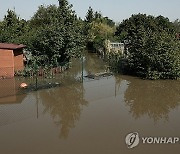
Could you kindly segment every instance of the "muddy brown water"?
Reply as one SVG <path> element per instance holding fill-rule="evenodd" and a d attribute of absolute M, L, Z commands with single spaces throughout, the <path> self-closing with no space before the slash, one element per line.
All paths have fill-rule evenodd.
<path fill-rule="evenodd" d="M 83 84 L 80 80 L 81 74 L 81 60 L 74 60 L 72 63 L 72 68 L 60 75 L 56 77 L 57 82 L 61 82 L 61 86 L 49 89 L 46 89 L 15 95 L 17 87 L 20 81 L 16 78 L 9 81 L 1 80 L 0 87 L 0 154 L 132 154 L 152 154 L 167 154 L 171 153 L 176 154 L 180 154 L 180 144 L 143 144 L 141 138 L 139 145 L 131 149 L 127 148 L 125 141 L 125 136 L 131 132 L 138 132 L 140 137 L 180 137 L 180 81 L 171 81 L 167 80 L 161 81 L 150 81 L 144 80 L 134 77 L 116 75 L 95 80 L 84 78 Z M 84 75 L 91 73 L 100 73 L 107 70 L 106 64 L 94 54 L 87 54 L 84 63 Z"/>

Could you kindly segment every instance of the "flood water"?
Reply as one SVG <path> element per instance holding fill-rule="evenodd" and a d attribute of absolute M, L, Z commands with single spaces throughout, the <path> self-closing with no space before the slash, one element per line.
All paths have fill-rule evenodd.
<path fill-rule="evenodd" d="M 167 154 L 171 153 L 176 154 L 180 154 L 180 144 L 144 144 L 140 141 L 139 145 L 132 149 L 128 149 L 125 140 L 126 135 L 131 132 L 138 132 L 141 137 L 180 137 L 180 81 L 171 81 L 167 80 L 161 81 L 150 81 L 128 76 L 117 75 L 101 78 L 97 80 L 84 78 L 83 84 L 80 79 L 82 71 L 82 65 L 80 60 L 74 60 L 71 68 L 62 74 L 56 76 L 56 80 L 61 83 L 59 87 L 34 91 L 23 94 L 16 94 L 20 81 L 19 79 L 0 80 L 0 154 L 132 154 L 149 154 L 153 153 L 158 154 Z M 94 54 L 87 54 L 83 63 L 83 69 L 84 77 L 88 73 L 99 73 L 107 70 L 105 63 Z"/>

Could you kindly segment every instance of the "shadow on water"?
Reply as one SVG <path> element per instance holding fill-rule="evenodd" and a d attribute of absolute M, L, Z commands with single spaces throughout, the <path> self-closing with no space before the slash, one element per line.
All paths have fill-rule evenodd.
<path fill-rule="evenodd" d="M 178 107 L 180 103 L 180 82 L 178 81 L 163 80 L 159 81 L 142 80 L 138 78 L 131 77 L 125 76 L 117 76 L 116 79 L 117 86 L 120 85 L 122 80 L 127 80 L 128 84 L 128 87 L 124 94 L 125 104 L 130 107 L 130 112 L 135 119 L 141 118 L 141 117 L 146 115 L 150 118 L 154 120 L 155 124 L 158 120 L 161 120 L 168 121 L 170 111 Z"/>

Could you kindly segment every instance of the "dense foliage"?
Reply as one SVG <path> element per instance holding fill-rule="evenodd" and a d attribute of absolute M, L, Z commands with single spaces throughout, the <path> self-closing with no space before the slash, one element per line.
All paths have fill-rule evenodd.
<path fill-rule="evenodd" d="M 176 19 L 173 23 L 176 31 L 178 33 L 180 33 L 180 20 Z"/>
<path fill-rule="evenodd" d="M 59 7 L 57 7 L 53 5 L 47 6 L 49 7 L 40 6 L 38 10 L 32 19 L 30 24 L 35 26 L 39 28 L 38 29 L 36 36 L 32 42 L 33 46 L 33 48 L 32 53 L 39 56 L 44 55 L 54 64 L 58 63 L 67 62 L 69 61 L 71 57 L 76 56 L 80 56 L 81 53 L 83 49 L 83 40 L 84 42 L 83 36 L 81 32 L 82 27 L 81 25 L 81 21 L 77 19 L 77 18 L 75 14 L 72 10 L 70 5 L 68 5 L 67 1 L 60 1 L 59 3 Z"/>
<path fill-rule="evenodd" d="M 41 5 L 32 18 L 28 21 L 23 20 L 18 17 L 14 11 L 8 10 L 7 14 L 4 19 L 0 24 L 0 42 L 21 43 L 27 45 L 27 49 L 37 61 L 43 65 L 51 65 L 53 66 L 69 62 L 70 58 L 76 56 L 80 56 L 83 50 L 84 46 L 84 38 L 82 32 L 82 21 L 78 19 L 75 13 L 72 9 L 72 5 L 68 4 L 67 0 L 59 0 L 59 6 L 52 5 L 46 6 Z"/>
<path fill-rule="evenodd" d="M 180 43 L 176 37 L 176 32 L 173 24 L 168 19 L 161 16 L 156 17 L 150 16 L 143 14 L 136 15 L 132 15 L 129 19 L 124 20 L 118 27 L 116 32 L 116 36 L 118 36 L 121 41 L 126 39 L 128 51 L 127 59 L 128 67 L 126 68 L 126 72 L 145 78 L 152 79 L 175 79 L 180 77 Z"/>
<path fill-rule="evenodd" d="M 103 17 L 101 13 L 96 11 L 95 13 L 91 7 L 89 7 L 85 18 L 84 33 L 86 37 L 86 41 L 88 49 L 91 49 L 95 51 L 102 50 L 102 49 L 104 46 L 104 41 L 107 39 L 113 39 L 113 37 L 115 30 L 115 24 L 112 20 L 107 17 Z"/>
<path fill-rule="evenodd" d="M 180 35 L 180 21 L 178 20 L 174 21 L 174 23 L 170 22 L 168 18 L 161 16 L 156 17 L 143 14 L 132 15 L 130 18 L 125 20 L 116 27 L 115 22 L 107 17 L 103 17 L 102 13 L 95 11 L 90 7 L 89 7 L 84 21 L 76 16 L 75 12 L 72 9 L 72 5 L 69 4 L 67 0 L 59 0 L 59 6 L 53 5 L 45 6 L 41 5 L 31 19 L 27 21 L 18 17 L 14 10 L 8 10 L 2 22 L 0 20 L 0 42 L 5 42 L 23 44 L 27 45 L 27 49 L 31 54 L 31 64 L 35 64 L 33 67 L 38 64 L 45 66 L 46 65 L 54 67 L 68 63 L 72 57 L 77 57 L 81 56 L 85 45 L 90 49 L 101 52 L 101 51 L 105 50 L 106 42 L 108 40 L 121 42 L 125 42 L 126 55 L 125 56 L 120 53 L 109 53 L 109 62 L 113 69 L 122 72 L 122 70 L 126 73 L 131 74 L 150 79 L 175 79 L 180 77 L 180 41 L 179 43 Z"/>
<path fill-rule="evenodd" d="M 4 19 L 1 23 L 0 21 L 0 42 L 18 43 L 24 43 L 23 40 L 24 40 L 23 38 L 25 34 L 26 33 L 28 28 L 27 27 L 27 21 L 24 20 L 19 18 L 13 10 L 8 10 L 7 13 L 7 15 L 5 15 Z"/>

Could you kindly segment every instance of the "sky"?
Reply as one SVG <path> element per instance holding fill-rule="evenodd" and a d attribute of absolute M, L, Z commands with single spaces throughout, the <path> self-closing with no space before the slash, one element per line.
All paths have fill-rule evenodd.
<path fill-rule="evenodd" d="M 104 15 L 102 16 L 107 16 L 112 19 L 116 22 L 120 22 L 124 19 L 125 19 L 129 18 L 132 14 L 145 13 L 149 15 L 153 15 L 155 16 L 162 15 L 169 18 L 172 22 L 176 19 L 180 19 L 180 13 L 179 9 L 180 5 L 180 0 L 69 0 L 69 4 L 73 4 L 73 8 L 76 12 L 79 17 L 84 18 L 89 7 L 90 5 L 95 11 L 99 11 Z M 30 19 L 37 10 L 39 5 L 47 5 L 54 4 L 58 5 L 58 4 L 57 0 L 0 0 L 0 20 L 3 20 L 4 16 L 6 13 L 8 9 L 15 9 L 15 10 L 19 17 L 27 20 Z"/>

